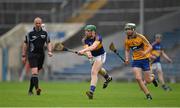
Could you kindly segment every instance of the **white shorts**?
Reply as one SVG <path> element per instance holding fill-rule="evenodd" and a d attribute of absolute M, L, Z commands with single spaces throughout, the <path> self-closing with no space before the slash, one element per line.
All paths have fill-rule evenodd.
<path fill-rule="evenodd" d="M 102 61 L 100 62 L 105 63 L 106 59 L 106 53 L 103 54 L 95 57 L 94 56 L 91 60 L 90 58 L 89 60 L 92 65 L 94 62 L 95 61 Z"/>
<path fill-rule="evenodd" d="M 152 66 L 152 70 L 153 72 L 162 71 L 162 68 L 161 63 L 157 62 L 158 63 L 153 63 Z"/>

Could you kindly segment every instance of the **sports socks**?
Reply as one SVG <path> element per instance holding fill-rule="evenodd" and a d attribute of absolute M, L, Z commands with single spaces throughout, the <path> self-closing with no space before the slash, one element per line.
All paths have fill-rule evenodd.
<path fill-rule="evenodd" d="M 30 82 L 29 92 L 32 92 L 34 85 L 33 81 L 33 77 L 31 77 Z"/>
<path fill-rule="evenodd" d="M 99 70 L 99 74 L 103 76 L 107 81 L 109 77 L 109 75 L 107 73 L 107 72 L 104 68 L 101 68 L 100 72 Z"/>
<path fill-rule="evenodd" d="M 93 85 L 91 85 L 90 88 L 90 92 L 94 93 L 92 92 L 94 92 L 96 87 Z"/>
<path fill-rule="evenodd" d="M 37 89 L 39 88 L 38 82 L 39 82 L 38 78 L 38 74 L 33 74 L 30 80 L 30 83 L 29 92 L 32 92 L 34 85 L 36 90 Z"/>

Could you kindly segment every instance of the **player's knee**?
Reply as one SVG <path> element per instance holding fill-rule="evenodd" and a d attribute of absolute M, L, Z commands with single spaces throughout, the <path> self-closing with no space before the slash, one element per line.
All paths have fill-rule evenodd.
<path fill-rule="evenodd" d="M 138 82 L 142 80 L 142 79 L 143 78 L 139 77 L 134 78 L 137 80 L 135 81 L 139 81 Z"/>
<path fill-rule="evenodd" d="M 38 74 L 38 70 L 39 69 L 35 68 L 30 69 L 32 70 L 32 74 Z"/>

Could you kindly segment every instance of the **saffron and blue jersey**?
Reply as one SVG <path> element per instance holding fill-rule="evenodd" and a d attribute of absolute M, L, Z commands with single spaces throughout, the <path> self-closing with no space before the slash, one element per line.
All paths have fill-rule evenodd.
<path fill-rule="evenodd" d="M 146 37 L 141 34 L 137 33 L 136 33 L 134 38 L 128 38 L 128 35 L 125 41 L 125 49 L 129 50 L 131 49 L 133 54 L 133 58 L 132 65 L 130 66 L 135 67 L 141 68 L 144 71 L 148 71 L 150 70 L 149 57 L 149 53 L 143 56 L 142 57 L 142 52 L 144 52 L 148 48 L 150 43 L 149 42 L 146 38 Z"/>

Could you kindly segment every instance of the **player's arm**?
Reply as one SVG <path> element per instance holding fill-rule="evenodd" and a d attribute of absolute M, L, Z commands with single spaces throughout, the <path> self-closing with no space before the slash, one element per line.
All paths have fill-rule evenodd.
<path fill-rule="evenodd" d="M 84 49 L 83 52 L 91 51 L 95 50 L 100 43 L 100 41 L 95 41 L 92 45 Z"/>
<path fill-rule="evenodd" d="M 83 54 L 88 51 L 92 51 L 96 49 L 100 43 L 99 39 L 97 37 L 96 39 L 92 45 L 87 47 L 77 53 L 82 54 Z"/>
<path fill-rule="evenodd" d="M 49 57 L 53 56 L 52 51 L 52 44 L 51 44 L 49 36 L 47 36 L 46 44 L 47 44 L 48 53 Z"/>
<path fill-rule="evenodd" d="M 26 57 L 27 47 L 27 43 L 24 42 L 22 46 L 22 57 Z"/>
<path fill-rule="evenodd" d="M 161 53 L 164 58 L 169 62 L 172 63 L 172 59 L 163 51 L 165 50 L 162 50 Z"/>
<path fill-rule="evenodd" d="M 52 52 L 52 45 L 49 41 L 49 43 L 47 43 L 47 46 L 48 52 Z"/>
<path fill-rule="evenodd" d="M 125 42 L 124 46 L 125 52 L 125 64 L 129 64 L 129 59 L 130 53 L 130 49 L 126 41 Z"/>
<path fill-rule="evenodd" d="M 93 57 L 90 51 L 86 51 L 85 54 L 86 55 L 87 55 L 90 60 L 92 57 Z M 89 47 L 88 46 L 86 43 L 83 47 L 84 49 Z"/>
<path fill-rule="evenodd" d="M 26 56 L 27 52 L 27 46 L 28 48 L 27 42 L 28 44 L 27 36 L 25 36 L 25 39 L 22 46 L 22 61 L 25 65 L 26 61 L 26 60 L 27 54 Z"/>

